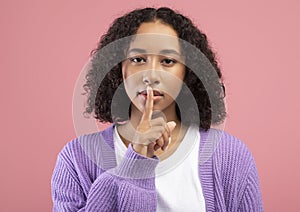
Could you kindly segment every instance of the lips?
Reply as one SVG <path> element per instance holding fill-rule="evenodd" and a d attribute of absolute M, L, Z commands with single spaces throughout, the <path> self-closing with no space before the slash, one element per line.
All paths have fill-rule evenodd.
<path fill-rule="evenodd" d="M 156 90 L 153 90 L 153 95 L 156 96 L 163 96 L 163 95 L 160 91 Z M 145 96 L 147 96 L 147 91 L 145 90 L 142 91 L 137 93 Z"/>

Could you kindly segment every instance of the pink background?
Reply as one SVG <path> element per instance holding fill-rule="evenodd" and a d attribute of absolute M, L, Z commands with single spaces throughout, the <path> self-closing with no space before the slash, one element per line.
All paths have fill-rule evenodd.
<path fill-rule="evenodd" d="M 2 0 L 0 5 L 1 47 L 0 63 L 1 67 L 1 165 L 1 191 L 0 198 L 1 211 L 51 211 L 52 206 L 50 187 L 50 181 L 57 154 L 66 143 L 75 137 L 72 119 L 72 98 L 75 82 L 91 51 L 95 46 L 101 34 L 105 32 L 113 19 L 138 6 L 157 6 L 164 5 L 176 8 L 193 19 L 199 27 L 205 31 L 218 55 L 225 78 L 228 96 L 228 117 L 225 129 L 245 142 L 255 157 L 259 173 L 265 209 L 267 211 L 300 211 L 299 201 L 300 193 L 299 148 L 300 148 L 299 119 L 300 97 L 299 92 L 300 62 L 299 55 L 300 39 L 299 21 L 300 3 L 295 0 L 279 1 L 270 0 L 234 1 L 192 1 L 188 0 L 156 1 L 144 1 L 136 0 L 120 1 L 112 0 L 105 2 L 97 0 L 91 1 L 53 1 L 24 0 L 14 1 Z"/>

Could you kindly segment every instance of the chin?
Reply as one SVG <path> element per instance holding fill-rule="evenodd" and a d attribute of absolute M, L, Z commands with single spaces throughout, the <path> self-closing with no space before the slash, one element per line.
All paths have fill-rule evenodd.
<path fill-rule="evenodd" d="M 175 102 L 160 102 L 153 105 L 153 111 L 161 111 L 163 112 L 167 110 L 172 108 L 173 104 L 175 109 Z M 135 102 L 131 104 L 142 113 L 144 112 L 145 105 L 139 102 Z"/>

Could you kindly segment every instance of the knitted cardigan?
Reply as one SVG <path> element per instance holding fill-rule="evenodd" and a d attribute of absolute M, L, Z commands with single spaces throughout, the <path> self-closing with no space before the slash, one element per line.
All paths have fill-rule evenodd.
<path fill-rule="evenodd" d="M 140 155 L 133 150 L 132 145 L 129 145 L 124 158 L 122 162 L 117 166 L 113 138 L 113 132 L 114 124 L 103 131 L 81 136 L 67 143 L 58 156 L 52 177 L 51 184 L 52 188 L 53 210 L 61 212 L 66 211 L 98 211 L 105 212 L 120 211 L 149 212 L 156 211 L 157 201 L 157 196 L 155 188 L 155 169 L 160 160 L 156 157 L 152 158 L 147 158 Z M 206 211 L 227 211 L 231 212 L 238 211 L 263 211 L 263 205 L 256 166 L 253 157 L 245 145 L 238 139 L 221 130 L 210 129 L 207 131 L 200 130 L 199 153 L 199 165 L 198 171 L 206 206 Z"/>

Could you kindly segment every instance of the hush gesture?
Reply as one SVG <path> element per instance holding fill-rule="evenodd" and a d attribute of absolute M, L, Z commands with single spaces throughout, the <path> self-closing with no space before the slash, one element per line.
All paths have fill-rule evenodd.
<path fill-rule="evenodd" d="M 152 118 L 153 112 L 154 97 L 153 90 L 149 85 L 147 88 L 147 96 L 145 105 L 142 117 L 136 129 L 136 132 L 133 139 L 133 149 L 138 153 L 142 155 L 150 158 L 154 156 L 155 151 L 160 148 L 164 151 L 168 145 L 171 138 L 171 134 L 177 124 L 173 121 L 168 122 L 162 117 Z"/>

